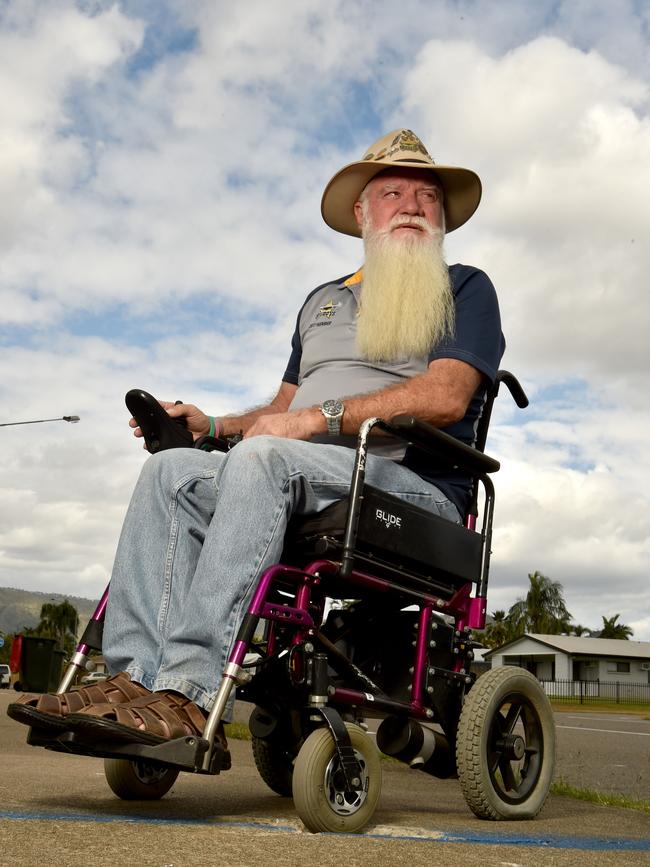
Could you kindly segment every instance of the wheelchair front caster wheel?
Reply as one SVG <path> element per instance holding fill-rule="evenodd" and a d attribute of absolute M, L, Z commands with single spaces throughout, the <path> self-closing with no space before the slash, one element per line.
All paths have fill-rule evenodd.
<path fill-rule="evenodd" d="M 335 744 L 328 728 L 319 728 L 308 736 L 296 758 L 293 774 L 293 797 L 297 813 L 309 831 L 354 833 L 362 829 L 370 820 L 376 808 L 381 789 L 381 770 L 378 752 L 372 740 L 356 725 L 346 724 L 355 754 L 362 770 L 362 791 L 347 791 Z"/>
<path fill-rule="evenodd" d="M 522 668 L 506 666 L 490 670 L 481 676 L 465 698 L 457 731 L 456 753 L 459 782 L 468 805 L 478 818 L 497 820 L 532 819 L 543 808 L 552 780 L 555 756 L 555 732 L 553 714 L 549 701 L 541 685 L 534 676 Z"/>
<path fill-rule="evenodd" d="M 122 799 L 129 800 L 156 800 L 162 798 L 169 790 L 177 779 L 179 773 L 176 769 L 150 762 L 139 760 L 115 759 L 105 758 L 104 763 L 105 775 L 108 783 L 115 795 Z"/>

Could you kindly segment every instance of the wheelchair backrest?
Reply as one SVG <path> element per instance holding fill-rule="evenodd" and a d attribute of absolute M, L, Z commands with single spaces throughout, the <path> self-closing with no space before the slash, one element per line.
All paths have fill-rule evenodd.
<path fill-rule="evenodd" d="M 522 409 L 528 407 L 529 401 L 520 383 L 512 373 L 506 370 L 498 370 L 494 383 L 488 387 L 484 404 L 477 427 L 475 447 L 479 452 L 484 452 L 494 403 L 502 383 L 506 386 L 518 407 Z M 478 488 L 477 479 L 473 479 L 470 501 L 465 519 L 465 526 L 474 530 L 477 513 Z"/>

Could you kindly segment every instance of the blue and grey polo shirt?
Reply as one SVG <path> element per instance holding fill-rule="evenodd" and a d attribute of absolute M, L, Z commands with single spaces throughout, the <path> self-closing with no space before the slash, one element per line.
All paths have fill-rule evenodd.
<path fill-rule="evenodd" d="M 325 399 L 350 397 L 377 391 L 424 372 L 432 359 L 453 358 L 469 363 L 493 383 L 505 347 L 496 293 L 491 282 L 485 273 L 473 267 L 457 264 L 449 268 L 456 307 L 455 334 L 444 343 L 433 348 L 427 356 L 403 358 L 393 362 L 370 362 L 358 357 L 356 346 L 356 320 L 363 279 L 362 271 L 321 285 L 310 293 L 299 311 L 288 365 L 282 380 L 298 386 L 290 409 L 320 405 Z M 458 472 L 436 469 L 422 452 L 391 442 L 374 441 L 369 448 L 372 452 L 401 462 L 438 487 L 464 514 L 468 501 L 470 481 Z M 481 387 L 475 394 L 463 419 L 444 430 L 467 444 L 475 443 L 477 425 L 485 398 L 485 388 Z M 313 440 L 355 448 L 357 437 L 345 436 L 338 438 L 322 436 Z"/>

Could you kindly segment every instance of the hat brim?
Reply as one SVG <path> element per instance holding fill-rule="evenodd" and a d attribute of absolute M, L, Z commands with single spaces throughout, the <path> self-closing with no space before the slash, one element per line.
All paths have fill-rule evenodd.
<path fill-rule="evenodd" d="M 328 184 L 323 194 L 321 205 L 321 212 L 324 220 L 333 230 L 356 237 L 362 236 L 354 215 L 354 205 L 370 180 L 382 171 L 393 169 L 409 168 L 430 170 L 437 175 L 443 188 L 446 231 L 448 233 L 458 228 L 470 219 L 480 203 L 482 192 L 481 181 L 477 174 L 471 170 L 459 167 L 432 164 L 427 161 L 409 160 L 401 160 L 389 164 L 375 161 L 361 161 L 350 164 L 335 174 Z"/>

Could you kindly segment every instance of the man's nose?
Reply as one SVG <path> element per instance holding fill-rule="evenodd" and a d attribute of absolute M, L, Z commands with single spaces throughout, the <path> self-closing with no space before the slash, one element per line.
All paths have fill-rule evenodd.
<path fill-rule="evenodd" d="M 416 192 L 407 192 L 402 195 L 400 203 L 401 207 L 399 211 L 403 214 L 412 215 L 422 215 L 421 204 Z"/>

